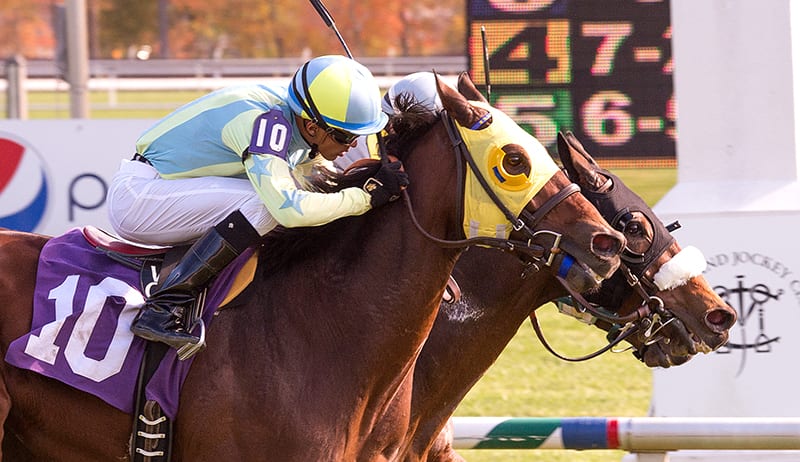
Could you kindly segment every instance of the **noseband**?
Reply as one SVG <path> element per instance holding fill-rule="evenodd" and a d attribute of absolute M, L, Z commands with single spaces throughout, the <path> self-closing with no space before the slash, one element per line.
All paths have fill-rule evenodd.
<path fill-rule="evenodd" d="M 478 167 L 472 155 L 463 140 L 453 120 L 444 109 L 439 116 L 447 131 L 456 158 L 457 183 L 460 189 L 458 197 L 464 197 L 464 173 L 463 162 L 466 161 L 484 191 L 512 225 L 514 230 L 522 233 L 528 237 L 527 241 L 486 237 L 480 236 L 457 240 L 450 240 L 438 238 L 427 232 L 420 224 L 416 218 L 410 198 L 407 191 L 403 191 L 404 200 L 412 221 L 421 234 L 441 247 L 450 248 L 464 248 L 474 245 L 478 245 L 496 248 L 523 256 L 533 261 L 538 270 L 539 265 L 550 266 L 556 255 L 560 253 L 561 234 L 550 230 L 533 230 L 546 214 L 571 195 L 581 190 L 576 184 L 572 183 L 547 200 L 536 212 L 530 212 L 523 208 L 519 218 L 513 214 L 491 188 Z M 541 236 L 551 236 L 552 242 L 547 248 L 533 241 Z M 458 216 L 463 218 L 464 213 L 462 203 L 458 202 Z"/>

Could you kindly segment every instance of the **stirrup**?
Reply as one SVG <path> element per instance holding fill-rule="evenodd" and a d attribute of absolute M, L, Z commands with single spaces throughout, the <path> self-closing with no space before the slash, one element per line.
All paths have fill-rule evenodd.
<path fill-rule="evenodd" d="M 183 361 L 192 357 L 197 353 L 201 351 L 206 348 L 205 335 L 205 325 L 202 319 L 198 319 L 197 321 L 200 325 L 200 332 L 199 341 L 196 343 L 188 343 L 177 349 L 177 356 L 179 360 Z"/>

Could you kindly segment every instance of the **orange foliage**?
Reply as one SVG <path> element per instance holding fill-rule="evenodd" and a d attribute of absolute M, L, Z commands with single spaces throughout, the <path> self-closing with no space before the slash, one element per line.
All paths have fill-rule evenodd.
<path fill-rule="evenodd" d="M 30 59 L 39 58 L 50 58 L 54 57 L 55 40 L 52 28 L 52 0 L 4 0 L 0 10 L 0 58 L 5 59 L 10 56 L 18 54 Z"/>
<path fill-rule="evenodd" d="M 333 31 L 327 27 L 309 2 L 296 0 L 238 0 L 234 2 L 216 0 L 143 0 L 136 2 L 124 2 L 112 0 L 86 0 L 89 17 L 90 55 L 95 58 L 126 57 L 127 50 L 144 45 L 153 47 L 153 57 L 188 58 L 253 58 L 306 56 L 344 52 Z M 423 55 L 457 55 L 463 53 L 466 39 L 465 0 L 408 0 L 399 2 L 382 0 L 326 0 L 325 4 L 354 56 Z M 19 52 L 28 58 L 51 59 L 54 55 L 55 41 L 52 25 L 53 0 L 4 0 L 0 10 L 0 58 Z M 158 5 L 166 6 L 168 29 L 166 36 L 168 56 L 163 56 L 158 14 L 153 14 Z"/>

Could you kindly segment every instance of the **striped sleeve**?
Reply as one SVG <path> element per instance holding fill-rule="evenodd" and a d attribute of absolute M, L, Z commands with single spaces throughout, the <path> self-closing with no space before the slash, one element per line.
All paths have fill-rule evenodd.
<path fill-rule="evenodd" d="M 258 194 L 272 216 L 283 226 L 292 227 L 319 226 L 346 216 L 360 215 L 370 210 L 370 195 L 359 188 L 347 188 L 335 193 L 322 193 L 307 191 L 297 187 L 286 162 L 278 157 L 269 155 L 251 155 L 244 162 L 247 174 Z"/>

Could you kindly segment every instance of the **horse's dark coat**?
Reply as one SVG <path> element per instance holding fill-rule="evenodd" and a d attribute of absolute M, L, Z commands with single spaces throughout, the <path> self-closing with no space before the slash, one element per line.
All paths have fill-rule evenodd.
<path fill-rule="evenodd" d="M 523 278 L 512 276 L 523 271 L 520 262 L 508 255 L 482 248 L 471 248 L 460 256 L 453 274 L 462 291 L 462 299 L 454 304 L 443 303 L 430 334 L 416 363 L 413 376 L 402 385 L 406 391 L 378 424 L 369 443 L 369 451 L 379 451 L 403 461 L 459 462 L 464 460 L 452 449 L 452 435 L 445 427 L 449 418 L 466 394 L 496 359 L 532 311 L 546 302 L 567 294 L 554 277 L 545 271 Z M 685 285 L 658 294 L 696 337 L 715 349 L 727 340 L 727 331 L 735 321 L 735 312 L 721 300 L 701 275 Z M 645 211 L 650 216 L 636 215 L 631 220 L 639 226 L 625 227 L 629 248 L 652 259 L 654 266 L 658 267 L 681 250 L 676 244 L 666 249 L 653 245 L 654 226 L 662 226 L 642 200 L 616 178 L 612 188 L 628 192 L 619 196 L 627 199 L 606 210 L 608 221 L 625 208 Z M 586 191 L 597 197 L 602 195 L 599 191 L 608 178 L 572 136 L 567 134 L 570 144 L 562 143 L 559 153 L 572 178 Z M 683 331 L 667 329 L 666 335 L 672 342 L 661 342 L 644 349 L 644 359 L 648 365 L 669 367 L 689 360 L 693 354 L 692 340 Z M 609 308 L 627 312 L 644 302 L 617 271 L 614 283 L 604 283 L 604 293 L 614 290 L 619 296 Z M 709 325 L 705 316 L 713 311 L 725 313 L 723 325 Z M 634 345 L 644 347 L 637 338 L 632 338 Z"/>

